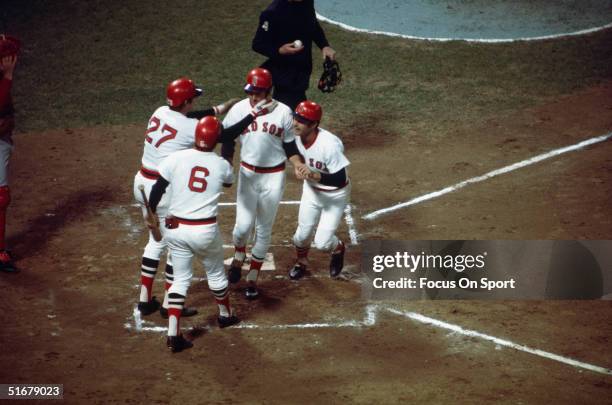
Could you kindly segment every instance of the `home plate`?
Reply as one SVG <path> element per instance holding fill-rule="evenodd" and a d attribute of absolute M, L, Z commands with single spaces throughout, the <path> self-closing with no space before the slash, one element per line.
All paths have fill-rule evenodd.
<path fill-rule="evenodd" d="M 262 271 L 274 271 L 275 269 L 274 258 L 272 253 L 268 252 L 265 257 L 261 270 Z M 245 270 L 249 270 L 251 254 L 247 254 L 247 256 L 243 264 L 242 269 Z M 232 266 L 231 265 L 233 258 L 232 256 L 224 261 L 224 264 L 228 266 Z"/>

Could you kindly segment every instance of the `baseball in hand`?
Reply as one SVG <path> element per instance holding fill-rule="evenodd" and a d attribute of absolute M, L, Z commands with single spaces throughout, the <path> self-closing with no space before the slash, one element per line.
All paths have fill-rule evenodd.
<path fill-rule="evenodd" d="M 296 48 L 301 48 L 303 46 L 302 41 L 301 41 L 298 39 L 293 42 L 293 47 Z"/>

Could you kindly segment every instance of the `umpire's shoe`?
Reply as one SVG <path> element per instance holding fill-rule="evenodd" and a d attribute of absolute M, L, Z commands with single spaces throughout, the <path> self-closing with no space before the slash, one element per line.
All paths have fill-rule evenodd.
<path fill-rule="evenodd" d="M 138 309 L 141 313 L 144 316 L 149 315 L 155 312 L 160 308 L 160 304 L 157 300 L 155 296 L 148 302 L 139 302 L 138 305 Z"/>
<path fill-rule="evenodd" d="M 219 316 L 217 319 L 218 325 L 220 328 L 224 328 L 237 324 L 241 321 L 237 316 L 233 315 L 229 316 Z"/>
<path fill-rule="evenodd" d="M 240 281 L 242 268 L 242 262 L 240 262 L 235 259 L 232 262 L 230 267 L 228 271 L 228 281 L 233 284 L 238 283 L 236 282 Z"/>
<path fill-rule="evenodd" d="M 190 307 L 183 307 L 181 314 L 181 317 L 190 317 L 195 315 L 199 313 L 198 312 L 197 309 Z M 159 309 L 160 314 L 163 319 L 168 319 L 169 315 L 168 310 L 162 306 Z"/>
<path fill-rule="evenodd" d="M 180 352 L 186 349 L 193 347 L 193 343 L 185 339 L 181 334 L 177 336 L 169 336 L 167 339 L 167 347 L 174 353 Z"/>
<path fill-rule="evenodd" d="M 338 246 L 331 256 L 330 265 L 330 276 L 335 279 L 341 272 L 343 267 L 344 261 L 345 246 L 343 242 L 340 240 Z"/>
<path fill-rule="evenodd" d="M 248 300 L 254 300 L 258 298 L 259 296 L 259 292 L 256 286 L 252 285 L 253 286 L 248 286 L 245 291 L 245 295 Z"/>
<path fill-rule="evenodd" d="M 293 268 L 290 269 L 289 274 L 290 279 L 295 280 L 297 280 L 301 278 L 305 275 L 306 269 L 306 265 L 300 263 L 296 263 Z"/>

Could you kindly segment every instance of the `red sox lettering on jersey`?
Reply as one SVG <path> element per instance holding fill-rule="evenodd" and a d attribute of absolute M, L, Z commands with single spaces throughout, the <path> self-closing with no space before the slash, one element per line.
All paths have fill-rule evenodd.
<path fill-rule="evenodd" d="M 291 129 L 292 125 L 292 119 L 291 110 L 283 104 L 280 104 L 272 113 L 256 118 L 247 129 L 245 129 L 240 137 L 241 149 L 240 157 L 242 161 L 254 166 L 263 167 L 271 167 L 276 166 L 282 163 L 286 160 L 286 155 L 282 146 L 283 142 L 287 143 L 293 141 L 295 137 Z M 243 117 L 251 111 L 252 107 L 248 99 L 243 99 L 235 105 L 230 110 L 223 121 L 223 124 L 226 128 L 238 122 Z"/>

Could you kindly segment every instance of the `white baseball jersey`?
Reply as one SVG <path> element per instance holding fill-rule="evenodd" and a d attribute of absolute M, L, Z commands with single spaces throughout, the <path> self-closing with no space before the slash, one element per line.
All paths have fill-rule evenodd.
<path fill-rule="evenodd" d="M 170 183 L 171 187 L 170 191 L 168 212 L 176 217 L 195 220 L 213 217 L 217 216 L 218 201 L 222 191 L 223 183 L 233 184 L 233 174 L 231 166 L 227 161 L 213 152 L 204 152 L 194 149 L 189 149 L 173 153 L 164 160 L 158 168 L 160 175 Z"/>
<path fill-rule="evenodd" d="M 296 143 L 300 154 L 305 158 L 305 163 L 311 171 L 322 173 L 331 174 L 335 173 L 351 164 L 344 154 L 344 147 L 339 138 L 325 129 L 319 128 L 314 141 L 309 145 L 304 145 L 301 138 L 297 137 Z M 338 188 L 321 184 L 312 180 L 307 180 L 310 185 L 319 189 L 332 190 Z"/>
<path fill-rule="evenodd" d="M 273 167 L 282 164 L 286 159 L 286 155 L 283 148 L 283 142 L 288 143 L 295 140 L 295 136 L 292 127 L 292 113 L 291 108 L 280 102 L 273 112 L 256 118 L 253 122 L 240 136 L 241 150 L 240 154 L 242 161 L 254 166 L 261 167 Z M 248 98 L 246 98 L 234 105 L 227 114 L 223 121 L 223 126 L 226 128 L 238 122 L 251 112 L 252 107 Z"/>
<path fill-rule="evenodd" d="M 163 159 L 172 153 L 181 150 L 188 149 L 194 146 L 195 129 L 198 121 L 197 119 L 189 118 L 181 113 L 172 110 L 167 106 L 162 106 L 157 109 L 150 118 L 144 141 L 144 151 L 142 159 L 142 165 L 147 169 L 156 170 Z"/>

